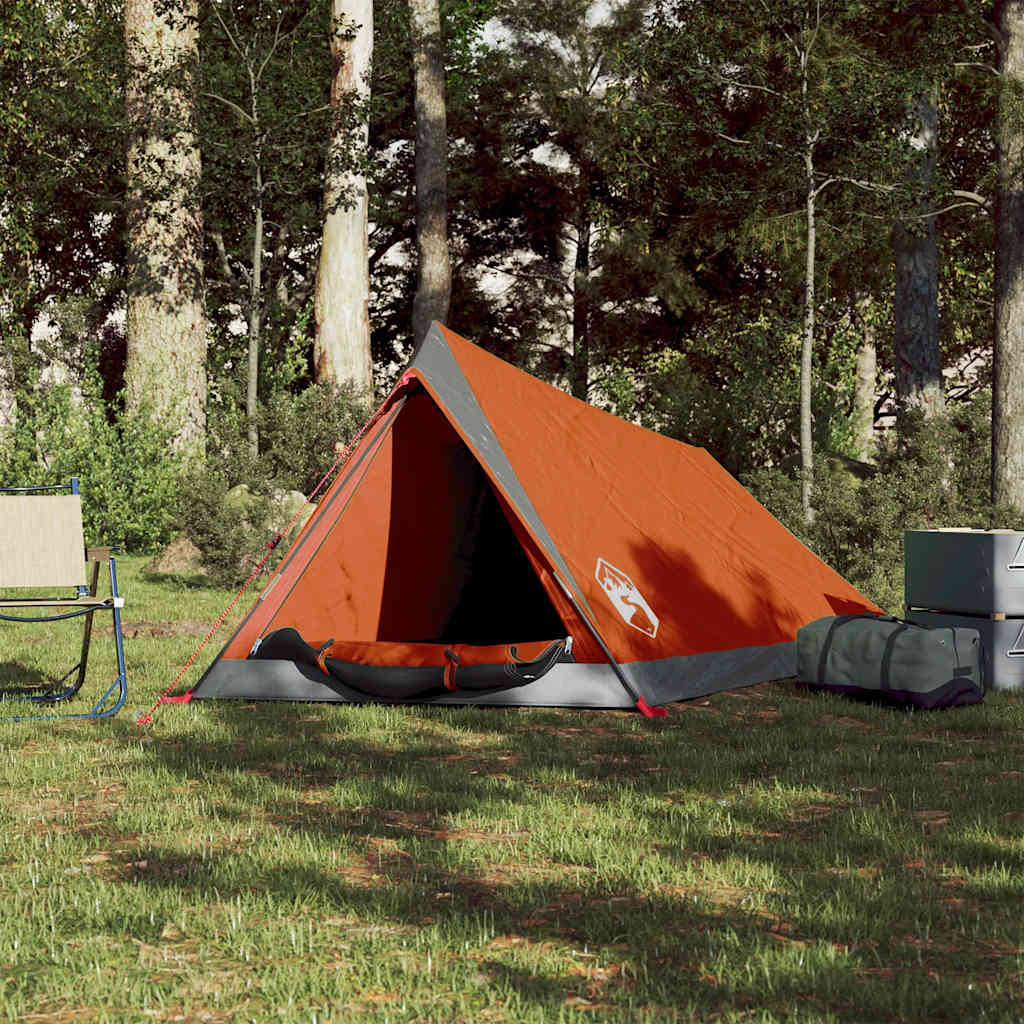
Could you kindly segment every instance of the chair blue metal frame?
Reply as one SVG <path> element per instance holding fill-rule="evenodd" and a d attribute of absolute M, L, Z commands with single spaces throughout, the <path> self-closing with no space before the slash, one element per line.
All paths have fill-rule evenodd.
<path fill-rule="evenodd" d="M 2 717 L 6 720 L 17 721 L 69 718 L 106 718 L 115 715 L 126 701 L 127 689 L 121 611 L 124 601 L 118 592 L 115 560 L 109 548 L 85 549 L 81 539 L 81 513 L 78 478 L 72 478 L 68 484 L 17 488 L 0 488 L 0 540 L 9 552 L 14 544 L 21 563 L 10 581 L 0 564 L 0 586 L 20 589 L 37 586 L 45 588 L 71 586 L 74 590 L 74 597 L 0 597 L 0 609 L 55 610 L 52 614 L 38 615 L 0 613 L 0 620 L 15 623 L 49 623 L 84 615 L 82 647 L 80 661 L 59 679 L 39 686 L 39 693 L 4 694 L 0 683 L 0 698 L 5 703 L 21 700 L 36 705 L 55 705 L 71 699 L 79 692 L 85 680 L 94 614 L 98 611 L 112 611 L 118 675 L 89 711 L 54 714 L 22 714 Z M 60 552 L 45 551 L 49 562 L 36 578 L 31 568 L 32 556 L 31 550 L 21 559 L 28 541 L 26 524 L 31 525 L 31 513 L 52 511 L 54 520 L 61 526 Z M 103 559 L 109 563 L 110 597 L 97 597 L 100 563 Z M 39 498 L 66 491 L 75 500 L 58 505 L 38 505 Z M 30 497 L 38 502 L 30 507 L 16 505 L 19 497 Z M 38 533 L 39 545 L 47 545 L 53 539 L 46 537 L 45 525 Z M 86 586 L 84 568 L 87 562 L 92 564 L 91 580 Z M 33 529 L 31 540 L 38 536 Z"/>

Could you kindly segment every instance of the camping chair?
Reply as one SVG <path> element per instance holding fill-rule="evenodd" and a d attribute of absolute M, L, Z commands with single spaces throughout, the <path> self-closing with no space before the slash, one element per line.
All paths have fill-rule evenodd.
<path fill-rule="evenodd" d="M 1 621 L 20 623 L 49 623 L 84 615 L 84 626 L 79 662 L 57 680 L 32 685 L 29 691 L 19 688 L 16 693 L 0 682 L 0 698 L 18 697 L 36 704 L 54 705 L 74 698 L 85 681 L 94 613 L 98 611 L 112 611 L 118 670 L 118 676 L 88 713 L 13 715 L 8 720 L 55 718 L 103 718 L 113 716 L 125 702 L 127 694 L 121 615 L 124 599 L 118 595 L 115 562 L 109 547 L 84 548 L 81 505 L 78 478 L 72 478 L 70 483 L 44 487 L 0 488 L 0 613 Z M 109 563 L 110 597 L 97 596 L 101 560 Z M 52 591 L 59 588 L 66 594 L 69 587 L 73 592 L 71 596 L 10 596 L 10 590 Z M 8 609 L 53 610 L 53 614 L 8 614 Z M 91 573 L 87 584 L 86 563 L 91 563 Z"/>

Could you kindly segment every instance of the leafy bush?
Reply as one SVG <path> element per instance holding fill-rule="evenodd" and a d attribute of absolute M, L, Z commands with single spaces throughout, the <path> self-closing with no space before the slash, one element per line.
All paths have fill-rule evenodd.
<path fill-rule="evenodd" d="M 237 585 L 246 579 L 267 553 L 266 545 L 273 539 L 272 503 L 269 497 L 229 487 L 227 478 L 215 469 L 200 464 L 187 472 L 183 478 L 178 522 L 180 527 L 201 552 L 203 565 L 215 582 L 227 586 Z"/>
<path fill-rule="evenodd" d="M 44 384 L 34 374 L 29 387 L 17 393 L 17 421 L 6 437 L 0 464 L 0 480 L 3 486 L 22 487 L 66 482 L 73 476 L 80 478 L 83 499 L 83 524 L 87 544 L 120 543 L 131 552 L 155 551 L 173 535 L 182 459 L 171 447 L 171 432 L 143 411 L 135 416 L 121 410 L 108 420 L 102 398 L 102 383 L 97 375 L 87 373 L 79 397 L 70 383 Z"/>
<path fill-rule="evenodd" d="M 325 385 L 312 385 L 297 395 L 278 393 L 265 402 L 260 413 L 260 444 L 259 471 L 261 479 L 279 489 L 300 491 L 308 495 L 321 480 L 336 458 L 335 445 L 348 443 L 357 433 L 369 413 L 367 401 L 354 389 L 344 389 L 336 394 Z"/>
<path fill-rule="evenodd" d="M 260 453 L 255 458 L 250 451 L 244 414 L 237 402 L 223 401 L 211 411 L 208 427 L 208 452 L 205 464 L 192 470 L 186 478 L 178 508 L 178 526 L 201 551 L 204 565 L 219 582 L 236 585 L 247 578 L 255 565 L 266 555 L 266 544 L 284 524 L 277 500 L 283 492 L 298 491 L 309 496 L 336 460 L 335 445 L 349 443 L 366 417 L 366 403 L 353 389 L 336 394 L 324 385 L 312 385 L 296 395 L 278 391 L 262 405 L 259 418 Z M 236 490 L 242 484 L 250 497 L 240 502 Z M 266 563 L 270 568 L 283 553 L 283 547 Z"/>
<path fill-rule="evenodd" d="M 991 505 L 988 494 L 990 402 L 983 396 L 937 420 L 908 419 L 902 443 L 893 437 L 884 442 L 874 468 L 839 457 L 818 459 L 813 500 L 816 520 L 809 527 L 802 520 L 799 478 L 778 470 L 761 470 L 750 474 L 743 480 L 759 500 L 801 540 L 872 600 L 892 614 L 902 614 L 904 598 L 903 530 L 941 527 L 1024 528 L 1024 515 L 1019 510 Z"/>
<path fill-rule="evenodd" d="M 673 438 L 706 448 L 729 472 L 741 476 L 761 466 L 789 465 L 793 456 L 793 428 L 799 420 L 799 364 L 802 328 L 771 308 L 751 320 L 722 318 L 709 333 L 654 353 L 634 367 L 612 359 L 596 387 L 598 399 L 618 415 Z M 849 433 L 849 390 L 855 349 L 848 333 L 834 331 L 828 349 L 817 354 L 812 394 L 815 449 L 843 447 Z"/>

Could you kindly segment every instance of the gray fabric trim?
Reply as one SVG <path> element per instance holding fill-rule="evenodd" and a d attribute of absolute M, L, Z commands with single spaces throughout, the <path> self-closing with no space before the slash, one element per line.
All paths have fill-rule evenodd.
<path fill-rule="evenodd" d="M 689 699 L 727 689 L 738 688 L 762 682 L 796 676 L 796 646 L 793 641 L 769 645 L 708 652 L 649 661 L 625 663 L 621 667 L 637 689 L 651 705 L 660 705 L 672 701 Z"/>
<path fill-rule="evenodd" d="M 411 367 L 421 372 L 451 416 L 468 437 L 479 459 L 497 479 L 511 500 L 517 512 L 542 544 L 545 554 L 571 587 L 593 621 L 593 615 L 574 577 L 519 479 L 436 321 L 431 327 Z"/>
<path fill-rule="evenodd" d="M 323 681 L 326 677 L 315 669 L 288 661 L 252 659 L 246 660 L 221 659 L 207 672 L 202 690 L 194 694 L 195 699 L 233 698 L 251 700 L 323 701 L 357 703 L 384 703 L 384 701 L 352 690 L 334 679 L 329 686 Z M 430 704 L 619 708 L 629 708 L 633 705 L 609 664 L 557 664 L 538 682 L 491 693 L 447 693 L 431 698 L 417 698 L 407 703 Z"/>
<path fill-rule="evenodd" d="M 620 666 L 651 705 L 659 705 L 795 675 L 795 646 L 792 642 L 627 664 Z M 219 659 L 207 673 L 201 692 L 195 691 L 195 699 L 234 698 L 238 699 L 349 702 L 379 702 L 334 680 L 329 686 L 320 671 L 288 661 Z M 453 693 L 408 702 L 420 704 L 618 708 L 635 707 L 610 664 L 565 663 L 554 666 L 542 679 L 526 685 L 492 693 Z"/>

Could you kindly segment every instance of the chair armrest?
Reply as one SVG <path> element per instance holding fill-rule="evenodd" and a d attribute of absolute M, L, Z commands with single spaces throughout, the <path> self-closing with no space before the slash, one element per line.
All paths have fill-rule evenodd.
<path fill-rule="evenodd" d="M 89 562 L 105 561 L 109 559 L 112 549 L 110 546 L 104 547 L 91 547 L 86 549 L 85 554 L 85 560 Z"/>

